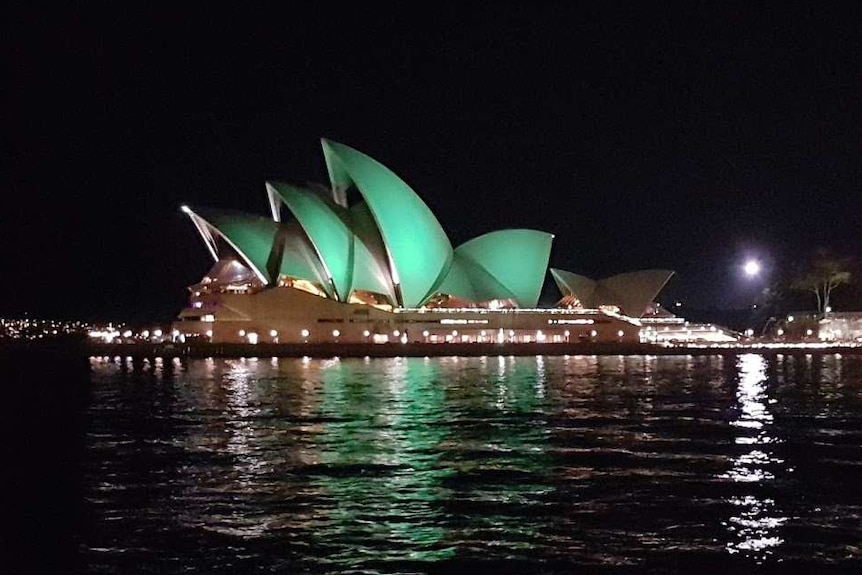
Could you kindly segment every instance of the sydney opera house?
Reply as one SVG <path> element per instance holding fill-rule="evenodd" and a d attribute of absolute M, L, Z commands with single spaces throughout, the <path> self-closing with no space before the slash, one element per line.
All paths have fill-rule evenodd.
<path fill-rule="evenodd" d="M 425 203 L 403 180 L 379 162 L 346 145 L 323 139 L 323 152 L 330 186 L 300 187 L 278 182 L 266 182 L 271 218 L 233 211 L 183 206 L 216 263 L 198 284 L 191 286 L 189 306 L 182 310 L 173 328 L 185 338 L 199 338 L 214 342 L 274 343 L 515 342 L 637 342 L 648 338 L 649 327 L 640 319 L 673 273 L 660 270 L 633 272 L 598 281 L 558 269 L 549 270 L 562 295 L 556 308 L 536 307 L 547 274 L 553 234 L 529 229 L 505 229 L 484 234 L 454 248 L 441 225 Z"/>

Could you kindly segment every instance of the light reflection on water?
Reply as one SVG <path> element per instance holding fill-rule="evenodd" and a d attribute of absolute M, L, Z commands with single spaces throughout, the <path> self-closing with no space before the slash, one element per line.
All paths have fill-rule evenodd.
<path fill-rule="evenodd" d="M 774 445 L 780 442 L 778 438 L 771 436 L 774 419 L 768 407 L 776 401 L 769 398 L 767 390 L 766 360 L 763 356 L 755 354 L 745 354 L 738 357 L 739 378 L 736 395 L 739 407 L 739 416 L 729 424 L 740 429 L 741 434 L 734 438 L 737 445 L 745 445 L 748 451 L 732 459 L 732 469 L 724 476 L 736 482 L 761 484 L 775 479 L 775 469 L 786 475 L 790 470 L 783 466 L 784 460 L 774 454 Z M 751 494 L 729 497 L 729 502 L 737 508 L 737 514 L 728 519 L 728 528 L 734 537 L 726 543 L 729 553 L 746 552 L 761 560 L 773 552 L 773 548 L 783 544 L 778 528 L 786 522 L 788 517 L 779 515 L 774 499 Z"/>
<path fill-rule="evenodd" d="M 138 563 L 158 572 L 222 573 L 259 569 L 298 572 L 416 572 L 434 565 L 479 569 L 518 565 L 517 571 L 569 572 L 575 566 L 674 571 L 687 566 L 786 565 L 790 562 L 821 561 L 834 565 L 856 558 L 862 497 L 844 488 L 862 465 L 862 360 L 857 356 L 746 356 L 609 356 L 347 359 L 280 358 L 135 362 L 127 358 L 91 360 L 93 389 L 86 483 L 94 524 L 81 536 L 91 572 L 124 572 Z"/>

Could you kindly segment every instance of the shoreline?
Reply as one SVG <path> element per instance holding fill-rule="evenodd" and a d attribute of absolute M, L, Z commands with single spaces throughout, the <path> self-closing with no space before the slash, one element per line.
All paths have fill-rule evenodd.
<path fill-rule="evenodd" d="M 283 344 L 114 344 L 88 343 L 83 346 L 89 356 L 174 357 L 204 358 L 209 357 L 284 357 L 288 358 L 307 357 L 329 358 L 334 357 L 434 357 L 457 356 L 464 357 L 497 356 L 631 355 L 736 355 L 744 353 L 825 354 L 837 353 L 848 354 L 862 354 L 862 347 L 837 345 L 807 346 L 803 347 L 799 344 L 756 344 L 719 347 L 715 346 L 669 346 L 640 343 L 617 344 L 613 343 L 454 343 L 436 344 L 415 342 L 402 344 L 335 344 L 321 343 Z"/>
<path fill-rule="evenodd" d="M 739 344 L 732 346 L 681 345 L 669 346 L 644 343 L 450 343 L 345 344 L 323 343 L 280 344 L 198 343 L 123 343 L 113 344 L 61 339 L 57 340 L 25 341 L 17 340 L 0 341 L 0 355 L 45 352 L 83 357 L 122 357 L 145 358 L 155 357 L 200 358 L 282 357 L 289 358 L 310 357 L 321 358 L 344 357 L 423 357 L 540 356 L 587 355 L 607 356 L 616 355 L 626 356 L 723 355 L 733 356 L 746 353 L 777 354 L 835 354 L 862 355 L 862 345 L 817 344 L 796 342 Z"/>

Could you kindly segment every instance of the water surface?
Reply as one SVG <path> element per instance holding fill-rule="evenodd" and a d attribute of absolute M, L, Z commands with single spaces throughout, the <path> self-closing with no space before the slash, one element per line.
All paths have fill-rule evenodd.
<path fill-rule="evenodd" d="M 301 573 L 598 572 L 781 571 L 862 571 L 862 358 L 857 356 L 748 354 L 736 356 L 604 356 L 348 359 L 135 360 L 124 358 L 92 358 L 83 468 L 84 521 L 79 533 L 82 564 L 87 573 Z"/>

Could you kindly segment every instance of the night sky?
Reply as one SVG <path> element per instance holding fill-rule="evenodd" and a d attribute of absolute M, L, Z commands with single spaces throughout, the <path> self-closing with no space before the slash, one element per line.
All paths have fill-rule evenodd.
<path fill-rule="evenodd" d="M 536 9 L 525 7 L 466 9 L 437 4 L 396 4 L 394 9 L 339 8 L 336 2 L 278 12 L 214 12 L 204 4 L 144 12 L 116 4 L 92 4 L 81 10 L 5 14 L 4 149 L 0 315 L 122 320 L 171 319 L 187 299 L 186 287 L 207 272 L 212 259 L 179 205 L 220 207 L 269 214 L 263 182 L 272 178 L 299 184 L 327 181 L 319 137 L 337 140 L 371 155 L 401 176 L 434 211 L 454 245 L 495 229 L 527 226 L 556 234 L 550 265 L 597 278 L 648 267 L 678 271 L 664 296 L 693 307 L 745 307 L 770 276 L 819 245 L 862 260 L 859 212 L 862 199 L 862 3 L 813 3 L 797 9 L 689 2 L 638 8 L 616 3 Z M 764 277 L 746 281 L 738 269 L 747 256 L 759 257 L 766 266 Z M 549 277 L 542 302 L 551 305 L 558 296 Z"/>

